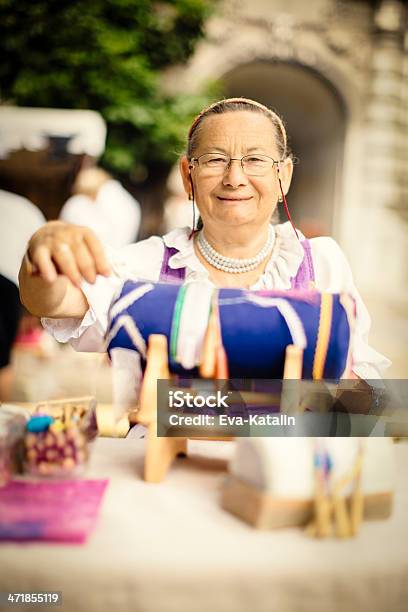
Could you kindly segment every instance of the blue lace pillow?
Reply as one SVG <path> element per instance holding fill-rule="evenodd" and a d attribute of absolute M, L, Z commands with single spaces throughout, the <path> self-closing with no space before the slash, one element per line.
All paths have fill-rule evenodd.
<path fill-rule="evenodd" d="M 227 358 L 230 378 L 257 378 L 278 379 L 283 377 L 285 351 L 288 344 L 300 345 L 304 352 L 302 377 L 306 379 L 321 378 L 334 380 L 340 378 L 346 369 L 351 337 L 352 303 L 347 295 L 323 294 L 316 291 L 253 291 L 241 289 L 217 289 L 208 283 L 194 282 L 183 285 L 156 283 L 128 280 L 110 307 L 109 326 L 106 339 L 109 354 L 114 348 L 127 348 L 140 353 L 141 363 L 145 363 L 148 339 L 151 334 L 163 334 L 168 338 L 170 372 L 184 376 L 197 376 L 203 342 L 211 310 L 215 308 L 218 314 L 223 345 Z"/>

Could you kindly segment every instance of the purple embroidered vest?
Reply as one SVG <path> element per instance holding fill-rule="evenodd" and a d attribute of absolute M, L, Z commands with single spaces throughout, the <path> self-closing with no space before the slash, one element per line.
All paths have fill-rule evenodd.
<path fill-rule="evenodd" d="M 291 289 L 304 290 L 308 290 L 314 287 L 315 276 L 311 252 L 311 246 L 309 240 L 300 241 L 304 251 L 304 256 L 297 272 L 296 276 L 291 279 Z M 159 282 L 176 283 L 182 284 L 185 278 L 186 270 L 185 268 L 172 269 L 169 265 L 169 259 L 178 252 L 177 248 L 164 246 L 164 256 L 160 273 Z"/>

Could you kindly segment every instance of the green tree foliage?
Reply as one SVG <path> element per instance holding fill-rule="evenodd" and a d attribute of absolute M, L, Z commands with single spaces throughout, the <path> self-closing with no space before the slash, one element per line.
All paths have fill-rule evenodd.
<path fill-rule="evenodd" d="M 93 109 L 101 112 L 108 125 L 108 142 L 103 164 L 123 176 L 141 176 L 156 166 L 162 167 L 174 162 L 176 152 L 180 150 L 191 117 L 208 101 L 208 96 L 167 96 L 160 90 L 160 75 L 162 70 L 171 65 L 186 62 L 203 33 L 203 25 L 213 4 L 205 0 L 83 0 L 0 0 L 0 95 L 2 103 L 32 106 Z"/>

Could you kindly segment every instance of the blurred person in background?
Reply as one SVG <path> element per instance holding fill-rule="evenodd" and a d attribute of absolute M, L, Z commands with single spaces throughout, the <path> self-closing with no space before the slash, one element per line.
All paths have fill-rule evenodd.
<path fill-rule="evenodd" d="M 10 399 L 13 377 L 12 367 L 10 363 L 11 351 L 19 329 L 20 324 L 25 331 L 38 327 L 39 321 L 27 314 L 23 318 L 24 312 L 19 298 L 18 279 L 18 273 L 25 251 L 27 242 L 38 229 L 45 224 L 46 220 L 40 210 L 27 199 L 16 194 L 0 189 L 0 330 L 0 401 L 6 401 Z"/>
<path fill-rule="evenodd" d="M 284 124 L 275 112 L 256 101 L 243 98 L 234 98 L 214 103 L 199 114 L 189 130 L 186 154 L 181 157 L 179 168 L 192 215 L 195 201 L 201 216 L 196 229 L 178 228 L 161 237 L 154 236 L 108 255 L 99 240 L 89 229 L 52 221 L 37 232 L 30 241 L 20 273 L 21 300 L 32 313 L 44 317 L 43 323 L 59 342 L 70 342 L 77 350 L 104 351 L 109 307 L 115 294 L 127 278 L 138 278 L 155 282 L 189 282 L 195 280 L 208 282 L 217 287 L 233 287 L 263 290 L 317 289 L 322 292 L 351 294 L 356 304 L 352 369 L 354 377 L 365 379 L 379 378 L 390 361 L 368 345 L 368 335 L 371 323 L 370 317 L 354 283 L 350 267 L 342 250 L 331 237 L 319 237 L 307 240 L 292 223 L 286 200 L 292 177 L 293 161 Z M 289 221 L 276 225 L 273 220 L 279 201 L 283 204 Z"/>
<path fill-rule="evenodd" d="M 178 166 L 174 166 L 167 181 L 167 187 L 169 194 L 164 205 L 164 214 L 163 218 L 165 234 L 175 229 L 183 227 L 192 227 L 193 216 L 192 215 L 192 201 L 187 198 L 183 185 Z M 198 218 L 199 212 L 195 204 L 193 204 L 195 211 L 195 218 Z"/>
<path fill-rule="evenodd" d="M 92 230 L 103 243 L 114 248 L 119 248 L 135 241 L 138 235 L 141 219 L 141 211 L 139 203 L 125 190 L 119 182 L 115 180 L 105 171 L 97 167 L 81 169 L 74 183 L 73 188 L 74 195 L 67 200 L 60 212 L 60 219 L 67 222 L 84 226 Z"/>

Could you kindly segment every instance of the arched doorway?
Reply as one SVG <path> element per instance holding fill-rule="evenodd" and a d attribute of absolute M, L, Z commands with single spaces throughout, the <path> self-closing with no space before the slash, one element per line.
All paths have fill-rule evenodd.
<path fill-rule="evenodd" d="M 341 199 L 341 174 L 346 122 L 346 114 L 345 107 L 339 95 L 331 85 L 316 72 L 294 63 L 255 61 L 247 64 L 238 66 L 223 76 L 225 96 L 245 96 L 253 98 L 276 110 L 285 119 L 290 145 L 295 156 L 299 161 L 296 166 L 288 203 L 295 222 L 308 236 L 327 234 L 336 235 L 336 209 Z"/>

